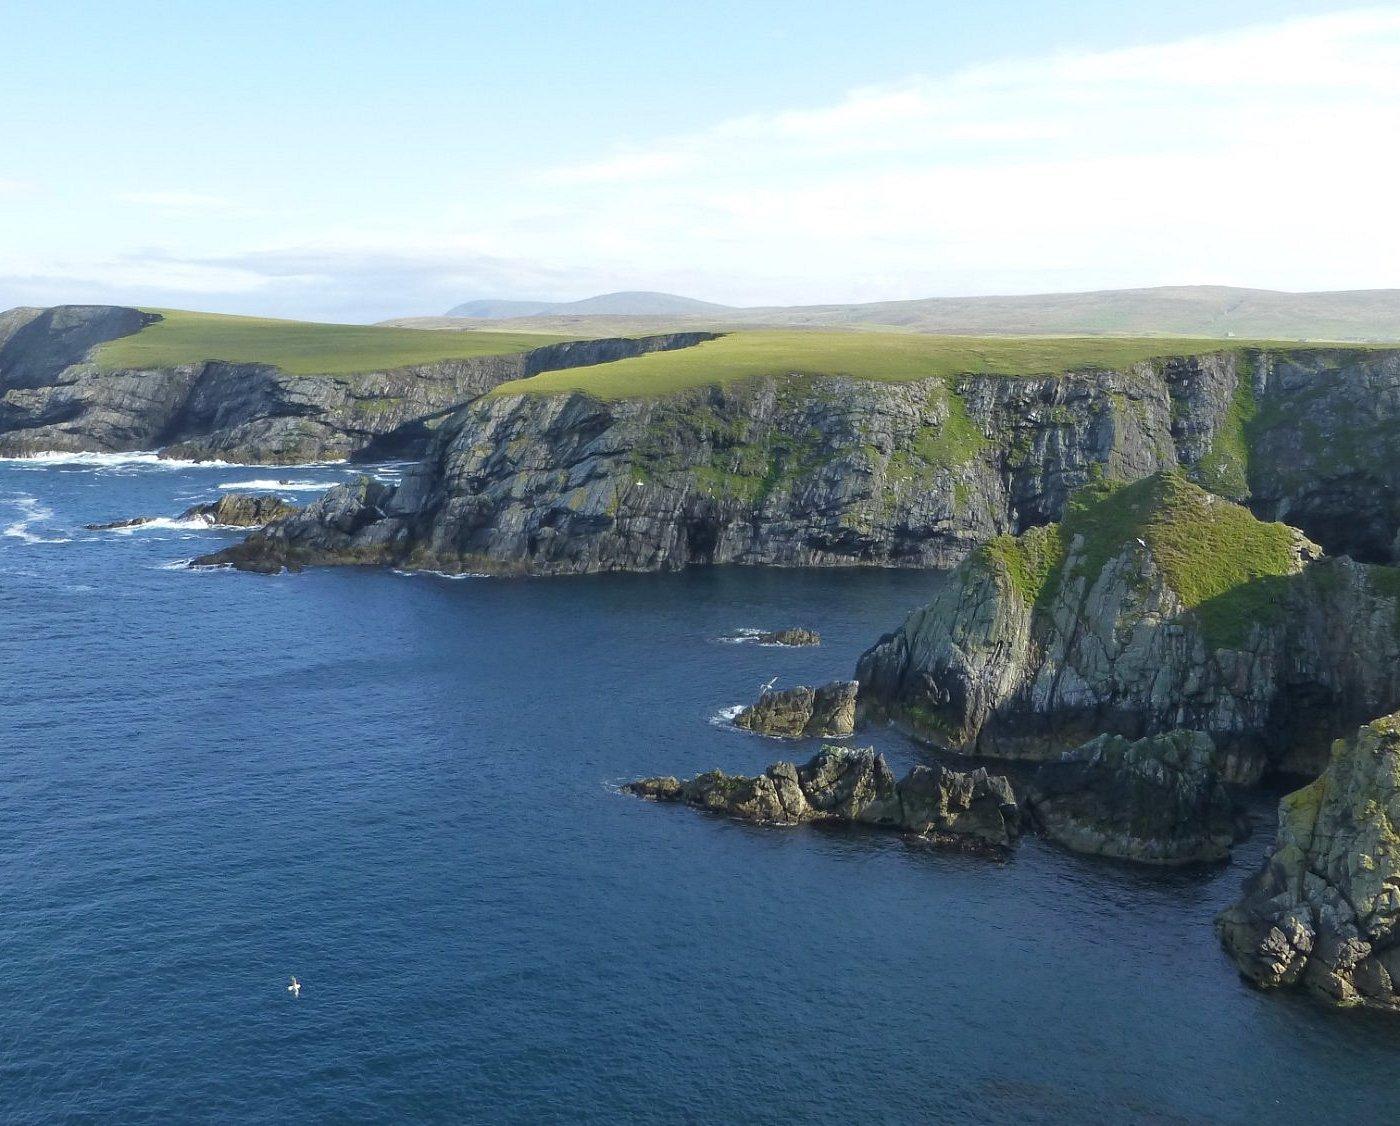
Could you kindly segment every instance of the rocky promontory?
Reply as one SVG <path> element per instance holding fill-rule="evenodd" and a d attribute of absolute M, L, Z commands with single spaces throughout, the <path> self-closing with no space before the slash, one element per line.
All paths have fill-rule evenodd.
<path fill-rule="evenodd" d="M 995 540 L 960 565 L 936 596 L 862 656 L 857 670 L 863 708 L 944 749 L 996 758 L 1049 760 L 1105 732 L 1134 740 L 1178 730 L 1204 731 L 1220 749 L 1224 777 L 1249 782 L 1269 768 L 1300 773 L 1320 771 L 1332 738 L 1400 705 L 1400 571 L 1329 557 L 1294 528 L 1258 521 L 1247 510 L 1197 487 L 1179 473 L 1163 473 L 1134 483 L 1093 485 L 1077 495 L 1063 523 Z"/>
<path fill-rule="evenodd" d="M 1174 865 L 1225 860 L 1243 828 L 1229 790 L 1223 782 L 1220 758 L 1210 737 L 1197 731 L 1176 731 L 1131 742 L 1119 736 L 1103 735 L 1038 768 L 1027 787 L 1026 805 L 1035 823 L 1049 838 L 1076 852 L 1151 864 Z"/>
<path fill-rule="evenodd" d="M 48 452 L 117 452 L 158 450 L 168 457 L 261 464 L 288 464 L 332 460 L 419 456 L 439 421 L 454 408 L 510 380 L 698 343 L 715 335 L 708 332 L 683 332 L 646 337 L 554 342 L 525 350 L 377 369 L 371 359 L 363 371 L 316 374 L 292 373 L 270 363 L 242 362 L 215 354 L 201 361 L 149 367 L 110 367 L 95 358 L 94 348 L 138 333 L 163 319 L 164 314 L 113 306 L 63 306 L 47 309 L 18 309 L 0 315 L 0 456 L 25 456 Z"/>
<path fill-rule="evenodd" d="M 658 801 L 679 802 L 740 819 L 768 823 L 843 822 L 897 830 L 937 841 L 1003 848 L 1009 846 L 1018 832 L 1020 814 L 1008 780 L 980 769 L 964 773 L 937 766 L 916 766 L 898 782 L 883 758 L 871 748 L 853 749 L 826 747 L 802 767 L 781 761 L 757 777 L 729 776 L 717 770 L 684 782 L 673 778 L 653 778 L 627 784 L 626 791 Z"/>
<path fill-rule="evenodd" d="M 1327 769 L 1315 782 L 1280 801 L 1277 839 L 1263 869 L 1246 885 L 1242 900 L 1219 917 L 1217 927 L 1223 943 L 1248 980 L 1263 988 L 1301 987 L 1331 1003 L 1400 1010 L 1400 800 L 1400 713 L 1370 722 L 1334 746 Z"/>
<path fill-rule="evenodd" d="M 816 737 L 843 737 L 852 734 L 855 729 L 858 684 L 854 681 L 837 681 L 814 689 L 804 686 L 783 690 L 765 689 L 756 703 L 741 710 L 733 719 L 734 725 L 758 734 L 787 738 Z"/>

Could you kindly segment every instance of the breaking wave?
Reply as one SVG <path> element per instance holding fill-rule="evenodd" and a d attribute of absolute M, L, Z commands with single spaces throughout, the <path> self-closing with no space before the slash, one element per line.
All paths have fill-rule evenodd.
<path fill-rule="evenodd" d="M 45 536 L 31 529 L 53 521 L 55 515 L 53 510 L 41 504 L 35 497 L 25 494 L 19 494 L 4 501 L 20 513 L 20 518 L 6 526 L 2 531 L 5 536 L 18 539 L 28 544 L 59 544 L 71 542 L 71 536 Z"/>

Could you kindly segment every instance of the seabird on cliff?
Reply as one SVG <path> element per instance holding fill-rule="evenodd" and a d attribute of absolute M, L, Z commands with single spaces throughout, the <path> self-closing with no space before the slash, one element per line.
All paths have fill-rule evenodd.
<path fill-rule="evenodd" d="M 290 983 L 287 988 L 288 992 L 292 993 L 294 997 L 299 997 L 301 986 L 301 984 L 294 975 L 290 978 Z"/>

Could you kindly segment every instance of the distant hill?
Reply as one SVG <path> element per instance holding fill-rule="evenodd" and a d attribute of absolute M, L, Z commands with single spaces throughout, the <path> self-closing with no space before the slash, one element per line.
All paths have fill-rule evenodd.
<path fill-rule="evenodd" d="M 467 302 L 449 310 L 445 316 L 489 320 L 524 317 L 551 316 L 634 315 L 648 316 L 728 313 L 732 308 L 682 296 L 656 292 L 637 291 L 610 293 L 570 302 L 539 302 L 486 299 Z"/>
<path fill-rule="evenodd" d="M 1299 293 L 1215 286 L 1185 286 L 1038 295 L 946 298 L 836 305 L 733 308 L 666 294 L 619 293 L 568 303 L 481 301 L 459 306 L 447 317 L 402 318 L 388 323 L 406 327 L 452 329 L 488 326 L 592 336 L 625 335 L 682 328 L 720 329 L 749 327 L 876 328 L 958 335 L 1072 335 L 1185 336 L 1222 338 L 1375 342 L 1400 340 L 1400 289 Z"/>

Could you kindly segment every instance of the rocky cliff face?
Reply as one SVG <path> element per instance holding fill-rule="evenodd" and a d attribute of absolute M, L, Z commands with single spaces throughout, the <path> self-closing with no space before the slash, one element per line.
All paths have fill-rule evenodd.
<path fill-rule="evenodd" d="M 1200 732 L 1178 731 L 1130 742 L 1112 734 L 1100 737 L 1037 769 L 1028 787 L 1026 803 L 1032 817 L 1047 836 L 1073 851 L 1151 864 L 1176 865 L 1225 860 L 1243 828 L 1222 775 L 1220 755 L 1210 737 Z"/>
<path fill-rule="evenodd" d="M 211 362 L 141 370 L 105 370 L 87 359 L 94 346 L 138 331 L 159 315 L 116 307 L 68 306 L 45 310 L 16 310 L 0 319 L 0 456 L 20 456 L 49 451 L 115 452 L 158 449 L 172 457 L 268 464 L 281 464 L 350 458 L 418 456 L 443 413 L 503 382 L 553 370 L 599 363 L 710 339 L 708 332 L 640 338 L 554 343 L 528 352 L 334 376 L 293 375 L 266 364 Z"/>
<path fill-rule="evenodd" d="M 1337 742 L 1326 770 L 1313 784 L 1281 800 L 1277 841 L 1261 872 L 1247 884 L 1242 900 L 1216 920 L 1221 939 L 1246 978 L 1264 988 L 1300 986 L 1335 1004 L 1400 1009 L 1400 777 L 1400 714 L 1365 724 L 1353 737 Z"/>
<path fill-rule="evenodd" d="M 1304 361 L 1272 353 L 1229 353 L 1140 364 L 1125 372 L 1078 372 L 1040 378 L 969 377 L 888 384 L 822 376 L 764 379 L 655 398 L 603 402 L 578 393 L 549 396 L 486 396 L 443 420 L 421 470 L 383 500 L 352 542 L 317 527 L 312 515 L 242 555 L 265 568 L 275 563 L 381 562 L 446 570 L 551 573 L 669 569 L 702 562 L 799 566 L 950 566 L 978 544 L 1060 518 L 1070 492 L 1097 478 L 1131 480 L 1181 466 L 1220 493 L 1247 497 L 1257 485 L 1260 504 L 1316 526 L 1344 550 L 1365 548 L 1367 558 L 1389 556 L 1400 513 L 1368 501 L 1366 534 L 1332 519 L 1315 497 L 1371 496 L 1400 462 L 1378 463 L 1365 475 L 1316 457 L 1281 485 L 1287 455 L 1276 447 L 1308 404 L 1281 391 L 1302 379 Z M 1393 409 L 1374 387 L 1400 385 L 1400 361 L 1395 354 L 1310 353 L 1310 377 L 1334 406 L 1329 434 L 1361 434 L 1360 408 L 1345 412 L 1365 368 L 1371 415 Z"/>
<path fill-rule="evenodd" d="M 944 748 L 992 757 L 1048 760 L 1104 732 L 1134 739 L 1181 729 L 1205 732 L 1222 748 L 1224 774 L 1233 781 L 1253 781 L 1267 768 L 1316 773 L 1333 738 L 1365 719 L 1400 706 L 1400 572 L 1327 557 L 1296 530 L 1255 520 L 1246 510 L 1200 489 L 1173 472 L 1125 486 L 1088 488 L 1072 505 L 1064 523 L 993 541 L 962 564 L 939 594 L 863 655 L 857 669 L 863 707 Z"/>
<path fill-rule="evenodd" d="M 851 823 L 898 830 L 947 843 L 960 841 L 1002 849 L 1013 841 L 1019 829 L 1019 813 L 1009 782 L 980 769 L 965 774 L 937 766 L 917 766 L 898 782 L 882 757 L 871 748 L 853 749 L 826 747 L 802 767 L 779 762 L 757 777 L 730 776 L 716 770 L 683 783 L 674 778 L 652 778 L 628 784 L 627 791 L 658 801 L 678 801 L 736 818 L 773 824 L 794 824 L 819 821 Z"/>

